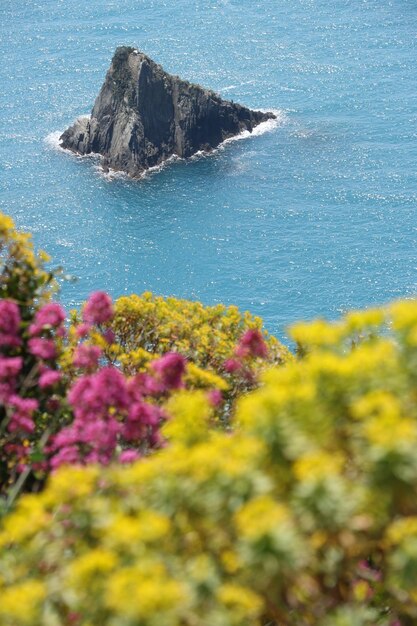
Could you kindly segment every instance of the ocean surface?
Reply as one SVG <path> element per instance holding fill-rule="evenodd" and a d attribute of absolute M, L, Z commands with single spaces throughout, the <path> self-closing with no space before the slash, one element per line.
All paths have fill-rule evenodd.
<path fill-rule="evenodd" d="M 283 337 L 290 322 L 322 316 L 334 319 L 347 309 L 414 295 L 417 289 L 417 0 L 123 0 L 0 0 L 0 209 L 14 217 L 19 227 L 32 231 L 37 245 L 48 251 L 75 281 L 63 283 L 61 299 L 69 307 L 80 304 L 92 290 L 105 289 L 115 296 L 147 290 L 211 303 L 234 303 L 264 317 L 268 329 Z M 278 123 L 249 138 L 229 143 L 210 156 L 172 164 L 138 181 L 103 176 L 94 160 L 76 158 L 57 149 L 57 137 L 78 115 L 90 113 L 116 45 L 135 45 L 173 73 L 218 91 L 222 96 L 255 108 L 278 110 Z"/>

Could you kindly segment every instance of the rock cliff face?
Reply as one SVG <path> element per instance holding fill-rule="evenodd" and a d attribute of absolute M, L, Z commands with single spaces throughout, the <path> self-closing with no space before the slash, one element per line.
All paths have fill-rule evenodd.
<path fill-rule="evenodd" d="M 158 165 L 173 155 L 186 158 L 201 150 L 211 150 L 225 140 L 245 130 L 252 132 L 253 128 L 262 122 L 275 117 L 273 113 L 254 111 L 234 103 L 223 100 L 214 92 L 180 79 L 167 73 L 147 56 L 130 47 L 120 47 L 116 51 L 103 85 L 94 105 L 90 118 L 80 118 L 61 135 L 60 142 L 62 147 L 81 155 L 96 153 L 101 154 L 103 167 L 125 172 L 134 177 L 139 176 L 144 170 Z"/>

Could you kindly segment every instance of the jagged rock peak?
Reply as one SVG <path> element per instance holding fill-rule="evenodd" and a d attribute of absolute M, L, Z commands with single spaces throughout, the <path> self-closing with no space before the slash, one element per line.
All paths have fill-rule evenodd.
<path fill-rule="evenodd" d="M 186 158 L 201 150 L 208 151 L 218 146 L 221 142 L 246 130 L 250 132 L 259 124 L 276 116 L 272 113 L 254 111 L 235 103 L 221 99 L 216 93 L 169 74 L 159 65 L 143 53 L 131 47 L 118 47 L 115 53 L 90 117 L 80 118 L 60 136 L 61 146 L 81 155 L 99 153 L 103 168 L 126 172 L 129 176 L 137 177 L 147 169 L 158 165 L 171 156 Z"/>

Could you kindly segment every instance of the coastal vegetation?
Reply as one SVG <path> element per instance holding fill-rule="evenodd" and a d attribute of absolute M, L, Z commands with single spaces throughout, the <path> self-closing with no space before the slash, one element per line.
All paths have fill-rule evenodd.
<path fill-rule="evenodd" d="M 104 292 L 94 292 L 82 309 L 67 314 L 56 301 L 57 281 L 45 254 L 35 254 L 29 237 L 16 231 L 9 217 L 0 217 L 0 421 L 0 484 L 2 511 L 0 526 L 0 626 L 234 626 L 275 624 L 282 626 L 410 626 L 417 622 L 417 464 L 415 452 L 417 444 L 417 301 L 396 302 L 377 309 L 349 313 L 337 322 L 297 323 L 289 332 L 297 348 L 295 355 L 263 329 L 261 320 L 232 307 L 210 307 L 147 293 L 114 301 Z"/>

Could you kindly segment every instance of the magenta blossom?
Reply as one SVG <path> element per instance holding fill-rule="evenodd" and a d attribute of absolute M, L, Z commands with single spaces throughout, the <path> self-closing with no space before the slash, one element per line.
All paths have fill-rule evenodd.
<path fill-rule="evenodd" d="M 156 375 L 158 380 L 166 390 L 177 389 L 182 388 L 184 385 L 182 378 L 185 371 L 186 361 L 182 355 L 172 352 L 165 355 L 153 362 L 151 366 Z"/>
<path fill-rule="evenodd" d="M 231 374 L 239 370 L 242 366 L 240 362 L 236 359 L 227 359 L 224 364 L 224 368 L 226 372 Z"/>
<path fill-rule="evenodd" d="M 40 335 L 45 329 L 57 329 L 61 326 L 65 319 L 65 310 L 57 303 L 52 302 L 45 305 L 40 309 L 37 312 L 34 319 L 34 323 L 29 326 L 29 333 L 33 336 Z"/>
<path fill-rule="evenodd" d="M 17 381 L 17 377 L 21 370 L 23 365 L 23 359 L 20 357 L 0 357 L 0 403 L 6 403 L 11 395 L 15 393 Z"/>
<path fill-rule="evenodd" d="M 5 299 L 0 299 L 0 346 L 18 346 L 21 344 L 21 340 L 19 336 L 19 331 L 21 319 L 19 308 L 15 302 Z"/>
<path fill-rule="evenodd" d="M 135 450 L 130 450 L 132 449 L 128 450 L 124 450 L 119 456 L 119 462 L 123 464 L 127 464 L 132 463 L 141 458 L 141 455 Z"/>
<path fill-rule="evenodd" d="M 44 360 L 49 360 L 53 359 L 57 356 L 57 352 L 55 344 L 52 339 L 40 338 L 36 337 L 29 340 L 28 345 L 30 353 L 35 356 Z"/>
<path fill-rule="evenodd" d="M 77 326 L 76 327 L 75 331 L 78 338 L 85 338 L 89 333 L 91 329 L 91 324 L 87 323 L 82 323 Z"/>
<path fill-rule="evenodd" d="M 62 376 L 60 372 L 55 370 L 49 369 L 45 369 L 41 374 L 39 378 L 39 388 L 44 389 L 53 386 L 61 380 Z"/>
<path fill-rule="evenodd" d="M 113 415 L 100 416 L 91 413 L 84 415 L 78 416 L 71 425 L 61 430 L 55 437 L 49 451 L 53 453 L 50 466 L 55 469 L 64 464 L 70 464 L 99 463 L 103 465 L 109 464 L 116 448 L 121 425 Z"/>
<path fill-rule="evenodd" d="M 109 328 L 110 329 L 106 329 L 103 333 L 103 337 L 108 344 L 110 345 L 114 343 L 115 341 L 116 336 L 113 330 Z"/>
<path fill-rule="evenodd" d="M 99 290 L 91 295 L 84 307 L 83 314 L 83 321 L 88 323 L 99 324 L 109 321 L 113 316 L 113 310 L 112 301 L 109 295 Z"/>
<path fill-rule="evenodd" d="M 23 366 L 23 359 L 19 356 L 14 357 L 0 357 L 0 402 L 6 404 L 10 396 L 16 392 L 17 377 Z"/>
<path fill-rule="evenodd" d="M 242 337 L 235 351 L 236 356 L 240 358 L 244 358 L 249 356 L 254 357 L 266 358 L 268 354 L 268 349 L 264 339 L 260 331 L 256 329 L 252 329 L 246 331 Z"/>
<path fill-rule="evenodd" d="M 26 399 L 16 395 L 14 395 L 9 398 L 8 405 L 12 410 L 12 412 L 8 426 L 9 432 L 14 432 L 20 430 L 30 433 L 34 432 L 35 426 L 33 419 L 33 414 L 38 408 L 39 404 L 37 400 L 33 399 Z"/>
<path fill-rule="evenodd" d="M 77 445 L 68 445 L 60 448 L 58 452 L 54 455 L 50 462 L 51 468 L 54 470 L 58 468 L 62 465 L 80 464 L 80 457 Z"/>
<path fill-rule="evenodd" d="M 83 368 L 89 370 L 95 369 L 98 365 L 99 359 L 102 354 L 102 351 L 100 347 L 92 345 L 83 344 L 78 346 L 74 353 L 73 362 L 74 366 L 79 368 Z"/>
<path fill-rule="evenodd" d="M 11 357 L 9 358 L 0 356 L 0 379 L 6 380 L 12 378 L 14 378 L 18 375 L 22 368 L 23 363 L 23 359 L 20 357 Z"/>
<path fill-rule="evenodd" d="M 158 428 L 164 417 L 161 409 L 154 405 L 141 401 L 136 401 L 129 406 L 127 417 L 122 427 L 122 434 L 125 440 L 130 442 L 135 441 L 146 440 L 151 432 Z"/>
<path fill-rule="evenodd" d="M 221 391 L 218 389 L 213 389 L 208 392 L 208 399 L 210 403 L 213 407 L 217 407 L 221 404 L 223 400 L 223 396 Z"/>
<path fill-rule="evenodd" d="M 106 367 L 94 374 L 83 376 L 76 381 L 69 392 L 68 399 L 74 410 L 75 416 L 85 419 L 91 416 L 99 417 L 103 417 L 107 416 L 109 411 L 113 411 L 121 412 L 127 409 L 129 401 L 125 377 L 114 367 Z"/>

